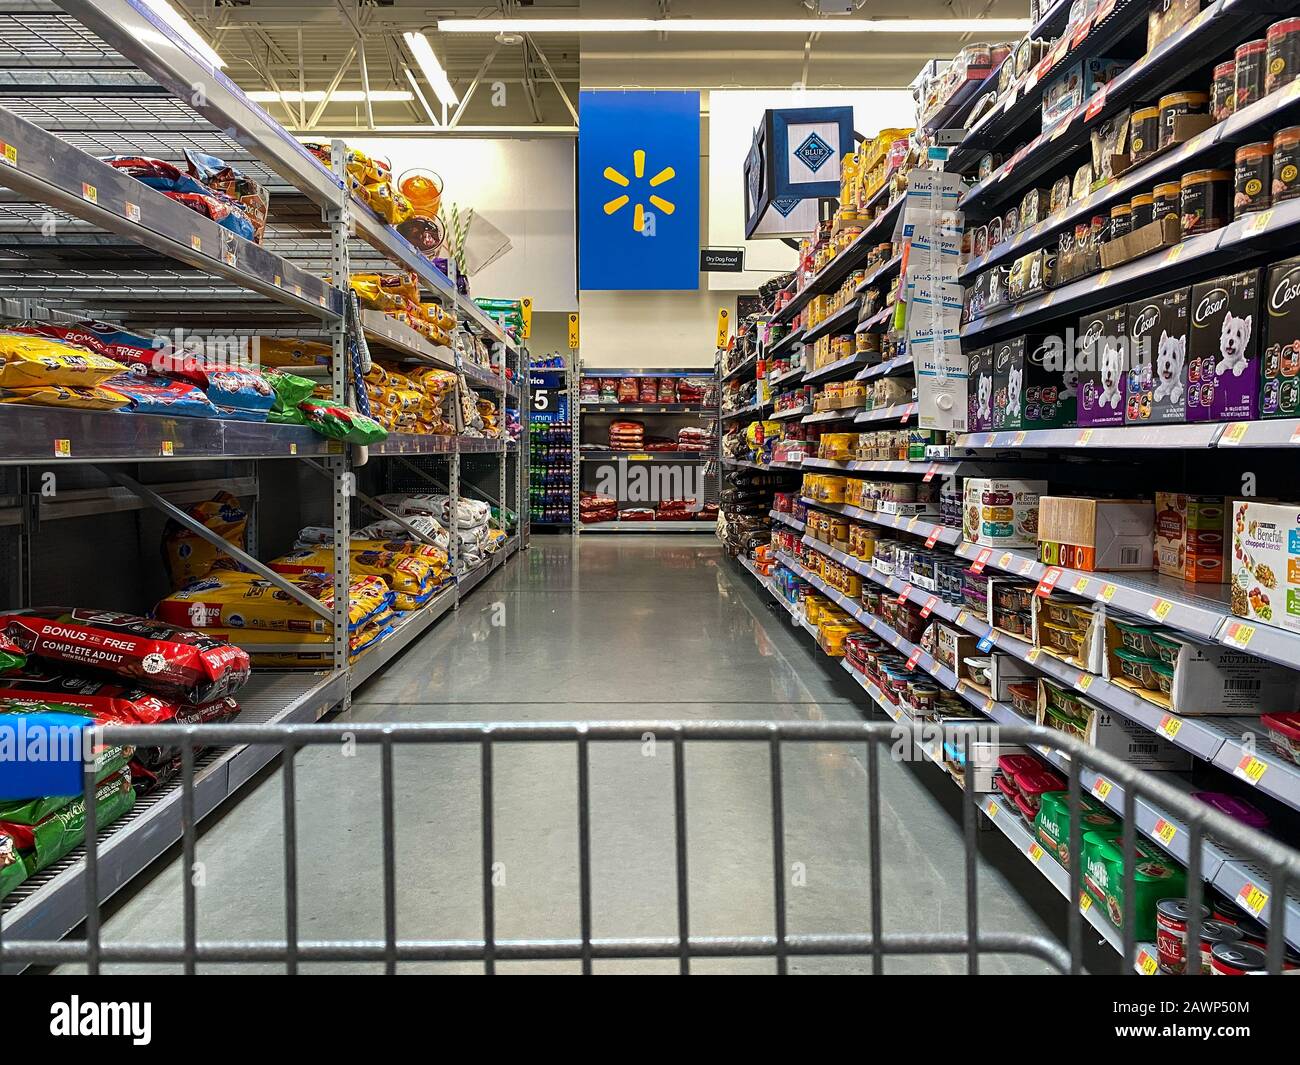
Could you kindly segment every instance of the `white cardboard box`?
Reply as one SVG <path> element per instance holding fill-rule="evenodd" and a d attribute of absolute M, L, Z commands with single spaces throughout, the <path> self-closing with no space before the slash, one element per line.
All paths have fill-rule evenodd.
<path fill-rule="evenodd" d="M 1300 506 L 1239 500 L 1235 503 L 1232 531 L 1232 568 L 1231 609 L 1237 616 L 1294 632 L 1300 632 Z"/>

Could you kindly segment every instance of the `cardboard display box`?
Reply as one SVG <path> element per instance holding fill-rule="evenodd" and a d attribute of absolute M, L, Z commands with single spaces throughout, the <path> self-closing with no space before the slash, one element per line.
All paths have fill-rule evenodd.
<path fill-rule="evenodd" d="M 1104 675 L 1106 660 L 1106 613 L 1104 604 L 1081 602 L 1077 603 L 1067 602 L 1063 596 L 1042 597 L 1034 595 L 1032 616 L 1034 646 L 1079 668 L 1098 675 Z M 1071 621 L 1063 620 L 1066 613 L 1073 616 Z"/>
<path fill-rule="evenodd" d="M 1037 541 L 1039 498 L 1047 489 L 1047 481 L 998 478 L 966 478 L 963 483 L 963 536 L 966 541 L 984 546 L 1010 548 L 1035 546 Z"/>
<path fill-rule="evenodd" d="M 1129 362 L 1125 424 L 1160 424 L 1185 422 L 1187 406 L 1187 355 L 1190 288 L 1180 288 L 1148 299 L 1130 303 L 1127 310 L 1129 351 Z"/>
<path fill-rule="evenodd" d="M 1134 677 L 1135 665 L 1132 654 L 1147 658 L 1127 647 L 1116 618 L 1109 617 L 1106 626 L 1107 669 L 1111 682 L 1128 689 L 1151 703 L 1182 716 L 1257 716 L 1279 707 L 1293 708 L 1300 694 L 1300 674 L 1287 667 L 1220 644 L 1205 643 L 1184 635 L 1143 623 L 1144 627 L 1157 629 L 1162 639 L 1175 642 L 1179 645 L 1172 667 L 1172 678 L 1166 673 L 1162 679 L 1169 692 L 1151 688 L 1145 681 Z M 1132 653 L 1127 660 L 1120 655 L 1122 649 Z"/>
<path fill-rule="evenodd" d="M 1197 495 L 1157 491 L 1155 495 L 1155 561 L 1158 572 L 1191 582 L 1222 583 L 1227 580 L 1226 549 L 1231 539 L 1232 503 L 1221 496 Z"/>
<path fill-rule="evenodd" d="M 1178 243 L 1181 238 L 1181 224 L 1177 215 L 1171 214 L 1130 232 L 1123 237 L 1105 242 L 1100 248 L 1101 265 L 1105 269 L 1112 269 L 1125 263 Z"/>
<path fill-rule="evenodd" d="M 1070 369 L 1060 346 L 1050 344 L 1047 337 L 1021 336 L 1002 341 L 993 347 L 994 369 L 993 393 L 994 401 L 994 429 L 1025 430 L 1067 427 L 1075 424 L 1077 412 L 1077 373 Z"/>
<path fill-rule="evenodd" d="M 1191 290 L 1188 356 L 1188 389 L 1187 418 L 1188 422 L 1252 420 L 1258 416 L 1261 380 L 1259 352 L 1259 270 L 1252 269 L 1197 284 Z"/>
<path fill-rule="evenodd" d="M 1125 351 L 1127 344 L 1127 305 L 1123 304 L 1080 318 L 1077 331 L 1076 369 L 1078 373 L 1077 421 L 1080 426 L 1122 425 L 1124 420 L 1126 381 Z"/>
<path fill-rule="evenodd" d="M 1264 290 L 1265 315 L 1262 358 L 1262 385 L 1260 411 L 1264 418 L 1300 418 L 1300 258 L 1293 258 L 1272 265 L 1269 269 Z"/>
<path fill-rule="evenodd" d="M 1153 565 L 1154 505 L 1146 500 L 1115 500 L 1086 497 L 1058 497 L 1045 495 L 1039 501 L 1038 558 L 1046 564 L 1086 571 L 1150 571 Z"/>
<path fill-rule="evenodd" d="M 1300 632 L 1300 505 L 1268 503 L 1251 500 L 1239 500 L 1233 506 L 1231 581 L 1231 612 L 1237 616 L 1294 632 Z M 1293 710 L 1293 703 L 1281 708 Z"/>
<path fill-rule="evenodd" d="M 1137 769 L 1149 771 L 1187 771 L 1192 763 L 1192 754 L 1181 750 L 1146 728 L 1063 687 L 1044 678 L 1039 685 L 1039 703 L 1036 723 L 1075 736 L 1094 747 L 1122 760 Z M 1068 714 L 1061 709 L 1063 703 L 1069 706 Z"/>
<path fill-rule="evenodd" d="M 977 638 L 973 634 L 942 624 L 936 624 L 935 631 L 934 658 L 959 675 L 963 668 L 962 660 L 966 657 L 976 655 Z"/>

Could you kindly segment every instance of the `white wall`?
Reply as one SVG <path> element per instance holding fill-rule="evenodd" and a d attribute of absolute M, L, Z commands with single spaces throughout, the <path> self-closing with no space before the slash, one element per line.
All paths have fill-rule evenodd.
<path fill-rule="evenodd" d="M 444 179 L 444 202 L 470 207 L 510 237 L 512 249 L 472 278 L 472 291 L 476 296 L 506 298 L 533 297 L 536 310 L 567 312 L 577 308 L 575 239 L 576 229 L 574 175 L 575 140 L 569 138 L 494 139 L 413 138 L 350 139 L 355 147 L 390 161 L 396 178 L 415 166 L 432 170 Z"/>
<path fill-rule="evenodd" d="M 581 302 L 581 358 L 588 367 L 664 368 L 713 366 L 715 356 L 717 310 L 725 307 L 734 319 L 736 295 L 702 289 L 695 291 L 633 292 L 584 291 Z"/>
<path fill-rule="evenodd" d="M 778 240 L 744 240 L 743 164 L 752 144 L 753 133 L 766 109 L 853 105 L 855 132 L 871 137 L 884 128 L 914 126 L 915 104 L 909 90 L 815 91 L 714 91 L 708 94 L 708 150 L 710 162 L 707 179 L 709 222 L 706 232 L 708 247 L 745 247 L 746 272 L 705 274 L 702 283 L 715 290 L 752 291 L 775 275 L 795 268 L 798 253 Z"/>

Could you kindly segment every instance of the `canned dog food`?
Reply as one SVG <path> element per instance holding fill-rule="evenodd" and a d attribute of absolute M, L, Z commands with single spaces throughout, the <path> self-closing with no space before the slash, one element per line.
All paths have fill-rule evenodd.
<path fill-rule="evenodd" d="M 1130 228 L 1135 231 L 1151 223 L 1153 219 L 1153 197 L 1150 193 L 1135 195 L 1130 202 Z"/>
<path fill-rule="evenodd" d="M 1123 203 L 1112 208 L 1110 217 L 1109 240 L 1115 240 L 1127 235 L 1131 228 L 1131 205 Z"/>
<path fill-rule="evenodd" d="M 1292 17 L 1272 24 L 1266 32 L 1266 60 L 1264 90 L 1266 94 L 1274 92 L 1295 80 L 1300 69 L 1300 17 Z"/>
<path fill-rule="evenodd" d="M 1229 59 L 1213 68 L 1210 98 L 1210 113 L 1215 122 L 1220 122 L 1233 113 L 1235 108 L 1235 62 Z M 1136 121 L 1136 111 L 1132 120 Z"/>
<path fill-rule="evenodd" d="M 1157 221 L 1170 214 L 1177 215 L 1180 209 L 1181 187 L 1178 182 L 1171 182 L 1158 185 L 1153 189 L 1152 220 Z"/>
<path fill-rule="evenodd" d="M 1155 106 L 1136 109 L 1132 112 L 1130 121 L 1131 125 L 1130 142 L 1134 162 L 1143 159 L 1156 151 L 1160 143 L 1160 108 Z"/>
<path fill-rule="evenodd" d="M 1166 898 L 1158 901 L 1156 908 L 1156 935 L 1158 962 L 1162 971 L 1170 973 L 1180 973 L 1184 971 L 1186 960 L 1185 948 L 1186 944 L 1187 923 L 1190 907 L 1185 898 Z M 1200 909 L 1202 925 L 1210 918 L 1210 909 L 1202 904 Z"/>
<path fill-rule="evenodd" d="M 1268 45 L 1266 39 L 1258 39 L 1240 44 L 1234 54 L 1234 108 L 1238 111 L 1261 98 L 1264 92 L 1266 62 Z"/>
<path fill-rule="evenodd" d="M 1279 203 L 1300 196 L 1300 125 L 1281 129 L 1275 134 L 1273 144 L 1272 187 L 1272 202 Z"/>
<path fill-rule="evenodd" d="M 1271 169 L 1273 146 L 1272 141 L 1263 141 L 1241 146 L 1235 155 L 1233 211 L 1236 218 L 1246 213 L 1267 209 L 1270 205 L 1271 185 Z"/>
<path fill-rule="evenodd" d="M 1267 972 L 1267 956 L 1265 951 L 1253 945 L 1232 941 L 1214 944 L 1211 948 L 1210 975 L 1245 975 Z"/>
<path fill-rule="evenodd" d="M 1173 139 L 1175 119 L 1180 116 L 1195 114 L 1207 114 L 1209 106 L 1209 94 L 1205 92 L 1179 92 L 1162 97 L 1159 102 L 1160 125 L 1159 132 L 1159 146 L 1163 148 L 1172 143 Z"/>
<path fill-rule="evenodd" d="M 1018 207 L 1011 207 L 1004 216 L 1003 231 L 1005 238 L 1009 238 L 1018 232 L 1020 227 L 1020 213 Z"/>
<path fill-rule="evenodd" d="M 1232 174 L 1227 171 L 1210 169 L 1190 172 L 1182 176 L 1179 214 L 1182 236 L 1184 238 L 1215 230 L 1227 224 L 1231 216 L 1231 190 Z"/>

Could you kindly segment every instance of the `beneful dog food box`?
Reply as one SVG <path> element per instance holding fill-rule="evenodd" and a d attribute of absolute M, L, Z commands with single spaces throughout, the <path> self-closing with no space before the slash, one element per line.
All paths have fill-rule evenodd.
<path fill-rule="evenodd" d="M 1176 493 L 1157 491 L 1155 495 L 1155 561 L 1158 572 L 1191 582 L 1222 583 L 1227 579 L 1225 552 L 1231 536 L 1232 504 L 1222 496 Z"/>
<path fill-rule="evenodd" d="M 1232 577 L 1230 607 L 1234 615 L 1291 631 L 1300 632 L 1300 506 L 1241 500 L 1235 502 L 1232 533 Z"/>
<path fill-rule="evenodd" d="M 1079 426 L 1123 425 L 1125 416 L 1127 321 L 1127 305 L 1121 305 L 1080 319 L 1077 336 L 1076 367 L 1078 374 L 1078 393 L 1077 418 Z"/>
<path fill-rule="evenodd" d="M 1063 349 L 1037 336 L 1023 336 L 1002 341 L 994 347 L 994 379 L 993 384 L 995 428 L 1017 430 L 1058 428 L 1075 424 L 1077 412 L 1077 372 L 1068 368 Z"/>
<path fill-rule="evenodd" d="M 1259 270 L 1249 270 L 1195 285 L 1191 290 L 1187 414 L 1187 421 L 1229 421 L 1250 420 L 1258 417 L 1261 376 L 1258 357 L 1259 307 Z"/>
<path fill-rule="evenodd" d="M 1269 269 L 1264 289 L 1264 336 L 1262 342 L 1262 378 L 1260 412 L 1263 418 L 1300 418 L 1300 257 L 1273 264 Z"/>
<path fill-rule="evenodd" d="M 1125 415 L 1126 424 L 1177 423 L 1186 421 L 1187 377 L 1187 354 L 1190 290 L 1183 288 L 1128 304 L 1129 363 Z"/>
<path fill-rule="evenodd" d="M 993 429 L 993 405 L 994 383 L 993 348 L 982 348 L 968 352 L 968 427 L 970 432 L 984 432 Z"/>
<path fill-rule="evenodd" d="M 963 536 L 966 541 L 983 546 L 1005 548 L 1034 547 L 1037 542 L 1039 497 L 1047 490 L 1047 481 L 997 478 L 966 478 L 963 483 Z"/>

